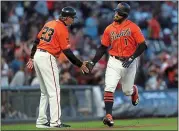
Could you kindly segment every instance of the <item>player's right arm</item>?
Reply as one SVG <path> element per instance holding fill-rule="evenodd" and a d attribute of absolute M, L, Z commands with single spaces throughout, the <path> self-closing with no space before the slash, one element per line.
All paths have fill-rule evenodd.
<path fill-rule="evenodd" d="M 99 46 L 98 49 L 97 48 L 96 53 L 93 59 L 91 60 L 93 61 L 88 61 L 87 65 L 88 69 L 89 67 L 90 73 L 97 62 L 98 62 L 105 53 L 106 51 L 107 53 L 107 50 L 110 44 L 110 36 L 109 31 L 110 27 L 109 29 L 110 26 L 108 26 L 105 30 L 102 37 L 101 42 L 100 48 Z"/>
<path fill-rule="evenodd" d="M 101 58 L 105 53 L 106 51 L 107 53 L 107 50 L 110 44 L 110 38 L 109 29 L 109 25 L 105 30 L 102 37 L 101 41 L 101 45 L 97 50 L 95 55 L 92 61 L 94 64 L 95 65 Z"/>

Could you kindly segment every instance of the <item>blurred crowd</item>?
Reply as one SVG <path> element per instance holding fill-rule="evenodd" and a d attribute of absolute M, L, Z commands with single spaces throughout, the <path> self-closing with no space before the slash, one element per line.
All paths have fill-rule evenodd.
<path fill-rule="evenodd" d="M 1 119 L 6 119 L 4 118 L 11 119 L 18 119 L 16 118 L 23 119 L 27 119 L 28 117 L 26 114 L 21 112 L 22 111 L 15 110 L 11 104 L 5 100 L 1 102 Z"/>
<path fill-rule="evenodd" d="M 88 60 L 93 58 L 97 48 L 100 44 L 100 39 L 106 26 L 112 22 L 114 13 L 113 9 L 117 6 L 118 2 L 112 1 L 82 1 L 74 2 L 70 1 L 66 2 L 54 1 L 22 1 L 14 2 L 2 1 L 1 4 L 1 86 L 6 87 L 10 87 L 26 85 L 38 85 L 39 83 L 34 70 L 29 70 L 26 68 L 26 64 L 30 56 L 33 41 L 40 30 L 45 23 L 53 19 L 58 19 L 61 9 L 66 6 L 71 6 L 76 9 L 78 18 L 73 25 L 69 27 L 70 33 L 71 48 L 76 56 L 82 60 Z M 145 37 L 148 47 L 147 51 L 139 58 L 139 64 L 135 82 L 139 86 L 147 90 L 162 90 L 168 88 L 178 88 L 178 61 L 177 57 L 178 55 L 177 51 L 178 47 L 178 5 L 177 1 L 157 1 L 153 2 L 147 1 L 130 1 L 131 12 L 128 18 L 140 26 Z M 106 53 L 96 65 L 92 73 L 84 76 L 81 72 L 79 68 L 71 64 L 63 54 L 61 54 L 58 59 L 58 64 L 60 71 L 60 84 L 72 85 L 76 84 L 85 85 L 104 85 L 104 78 L 108 55 Z"/>

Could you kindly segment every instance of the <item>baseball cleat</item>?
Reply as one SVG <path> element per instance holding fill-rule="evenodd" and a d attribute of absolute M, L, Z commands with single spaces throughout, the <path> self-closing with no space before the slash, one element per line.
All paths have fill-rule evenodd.
<path fill-rule="evenodd" d="M 133 86 L 134 92 L 132 96 L 131 97 L 132 103 L 135 107 L 139 102 L 139 100 L 138 89 L 136 85 Z"/>
<path fill-rule="evenodd" d="M 63 128 L 72 127 L 69 125 L 65 124 L 61 123 L 61 124 L 55 126 L 51 126 L 51 128 Z"/>
<path fill-rule="evenodd" d="M 111 127 L 115 124 L 114 123 L 112 116 L 109 114 L 108 114 L 104 117 L 103 121 L 104 125 L 109 125 L 107 126 Z"/>
<path fill-rule="evenodd" d="M 36 124 L 36 127 L 39 128 L 50 128 L 50 122 L 48 122 L 44 124 Z"/>

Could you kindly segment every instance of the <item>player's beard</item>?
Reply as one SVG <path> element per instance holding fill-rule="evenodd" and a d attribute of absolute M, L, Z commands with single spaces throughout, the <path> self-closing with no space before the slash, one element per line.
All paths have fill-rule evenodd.
<path fill-rule="evenodd" d="M 126 19 L 125 17 L 120 18 L 119 16 L 114 16 L 113 20 L 116 22 L 120 23 Z"/>

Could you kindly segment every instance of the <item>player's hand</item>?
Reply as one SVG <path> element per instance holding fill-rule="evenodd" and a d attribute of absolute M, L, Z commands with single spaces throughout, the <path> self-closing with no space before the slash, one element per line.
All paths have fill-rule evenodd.
<path fill-rule="evenodd" d="M 28 69 L 31 69 L 29 70 L 33 69 L 33 59 L 30 58 L 26 65 Z"/>
<path fill-rule="evenodd" d="M 88 74 L 89 72 L 89 70 L 86 65 L 88 61 L 84 61 L 81 67 L 80 68 L 83 74 Z"/>
<path fill-rule="evenodd" d="M 86 66 L 89 70 L 89 73 L 91 73 L 93 68 L 95 65 L 92 61 L 87 61 Z"/>
<path fill-rule="evenodd" d="M 134 58 L 133 60 L 130 56 L 130 58 L 123 62 L 122 65 L 124 68 L 128 68 L 134 60 Z"/>

